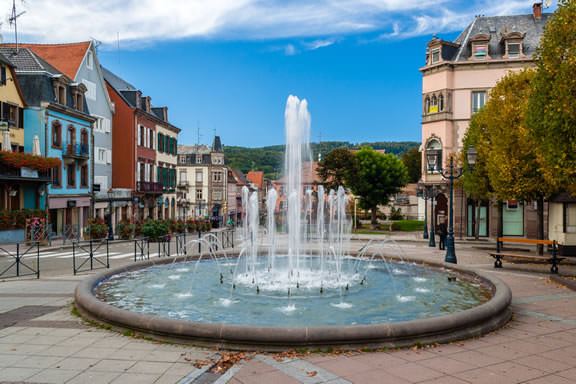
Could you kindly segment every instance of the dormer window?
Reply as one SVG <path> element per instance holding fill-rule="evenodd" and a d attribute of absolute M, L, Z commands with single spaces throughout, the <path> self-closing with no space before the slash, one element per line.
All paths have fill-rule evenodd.
<path fill-rule="evenodd" d="M 440 60 L 440 48 L 436 48 L 431 50 L 431 64 L 434 64 L 439 62 Z"/>
<path fill-rule="evenodd" d="M 492 36 L 488 34 L 477 34 L 470 39 L 471 49 L 471 55 L 468 60 L 483 60 L 490 59 L 489 52 L 489 42 Z"/>
<path fill-rule="evenodd" d="M 63 105 L 66 105 L 66 88 L 63 86 L 58 86 L 56 90 L 56 102 Z"/>
<path fill-rule="evenodd" d="M 501 41 L 504 45 L 504 58 L 512 59 L 516 58 L 520 58 L 524 57 L 523 49 L 522 44 L 525 34 L 515 31 L 508 33 L 505 32 L 501 33 Z"/>
<path fill-rule="evenodd" d="M 485 60 L 487 56 L 488 48 L 488 46 L 484 44 L 478 44 L 473 46 L 473 56 L 474 60 Z"/>
<path fill-rule="evenodd" d="M 508 43 L 507 45 L 508 47 L 507 52 L 508 50 L 508 58 L 519 58 L 520 56 L 521 44 L 519 43 Z"/>

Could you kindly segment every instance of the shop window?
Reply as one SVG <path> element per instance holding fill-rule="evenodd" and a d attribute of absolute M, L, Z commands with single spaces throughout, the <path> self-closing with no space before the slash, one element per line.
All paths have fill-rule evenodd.
<path fill-rule="evenodd" d="M 564 203 L 564 233 L 576 233 L 576 203 Z"/>

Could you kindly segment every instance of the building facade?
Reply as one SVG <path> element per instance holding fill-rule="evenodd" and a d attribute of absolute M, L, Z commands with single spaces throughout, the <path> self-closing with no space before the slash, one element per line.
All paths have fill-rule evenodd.
<path fill-rule="evenodd" d="M 94 41 L 86 41 L 77 43 L 59 44 L 26 44 L 20 45 L 29 49 L 66 75 L 76 83 L 83 84 L 86 88 L 85 99 L 90 115 L 95 118 L 93 133 L 94 139 L 93 159 L 94 177 L 92 190 L 93 196 L 93 215 L 104 218 L 110 213 L 116 218 L 121 207 L 129 203 L 130 197 L 126 198 L 122 191 L 111 190 L 112 172 L 112 120 L 114 108 L 107 91 L 100 65 Z M 117 220 L 112 220 L 113 224 Z"/>
<path fill-rule="evenodd" d="M 25 127 L 24 113 L 26 105 L 15 70 L 15 66 L 7 57 L 0 53 L 0 150 L 10 152 L 24 152 L 26 146 L 24 133 Z M 24 208 L 35 209 L 44 209 L 44 200 L 40 198 L 46 192 L 46 183 L 50 181 L 49 173 L 36 171 L 25 167 L 19 168 L 5 164 L 0 164 L 0 210 L 16 210 Z M 30 146 L 27 151 L 33 152 Z"/>
<path fill-rule="evenodd" d="M 435 215 L 435 223 L 448 214 L 448 195 L 447 183 L 438 171 L 447 167 L 451 155 L 458 154 L 462 147 L 462 140 L 467 129 L 472 115 L 484 106 L 489 96 L 490 89 L 504 76 L 512 71 L 518 71 L 534 65 L 533 58 L 549 14 L 542 14 L 542 4 L 534 4 L 533 14 L 488 17 L 478 16 L 452 43 L 435 37 L 427 44 L 426 65 L 421 68 L 423 85 L 422 106 L 422 177 L 425 184 L 437 194 L 436 203 L 429 213 Z M 454 232 L 456 237 L 474 236 L 474 222 L 479 221 L 481 236 L 515 236 L 536 237 L 537 208 L 535 204 L 512 200 L 507 202 L 481 201 L 479 212 L 474 208 L 477 202 L 471 199 L 460 189 L 454 189 Z M 435 153 L 438 157 L 436 169 L 427 169 L 426 153 Z"/>
<path fill-rule="evenodd" d="M 81 236 L 87 221 L 91 216 L 92 164 L 93 135 L 92 128 L 95 119 L 89 115 L 85 98 L 86 86 L 74 81 L 27 48 L 0 47 L 0 51 L 16 65 L 16 72 L 27 106 L 24 112 L 26 127 L 24 131 L 25 150 L 31 152 L 35 136 L 37 137 L 42 155 L 61 159 L 61 165 L 52 169 L 51 183 L 42 197 L 47 207 L 53 235 L 77 238 Z"/>
<path fill-rule="evenodd" d="M 141 91 L 108 70 L 102 68 L 109 95 L 115 106 L 113 121 L 113 147 L 123 149 L 112 152 L 113 171 L 112 188 L 131 190 L 131 205 L 122 210 L 122 217 L 136 220 L 145 219 L 172 219 L 176 217 L 176 158 L 177 139 L 180 129 L 168 123 L 167 107 L 154 108 L 151 104 L 151 97 L 143 96 Z"/>
<path fill-rule="evenodd" d="M 189 217 L 206 218 L 217 220 L 221 223 L 226 215 L 227 207 L 227 188 L 228 170 L 225 164 L 224 153 L 219 135 L 215 137 L 212 146 L 200 145 L 189 146 L 183 145 L 178 146 L 178 173 L 180 177 L 180 193 L 187 196 L 187 201 L 181 200 L 179 207 L 189 213 Z"/>

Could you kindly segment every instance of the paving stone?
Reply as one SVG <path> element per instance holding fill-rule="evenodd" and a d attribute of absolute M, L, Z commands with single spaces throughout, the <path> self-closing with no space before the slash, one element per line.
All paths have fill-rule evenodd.
<path fill-rule="evenodd" d="M 89 370 L 82 373 L 69 380 L 66 384 L 84 384 L 88 383 L 93 384 L 106 384 L 110 383 L 121 374 L 117 372 L 106 372 Z"/>
<path fill-rule="evenodd" d="M 158 380 L 159 376 L 154 374 L 132 373 L 123 373 L 113 380 L 112 383 L 125 384 L 143 384 L 154 383 Z"/>
<path fill-rule="evenodd" d="M 53 383 L 58 384 L 66 382 L 83 372 L 80 370 L 62 369 L 50 368 L 48 369 L 44 369 L 36 375 L 30 377 L 27 381 L 42 383 Z"/>
<path fill-rule="evenodd" d="M 385 368 L 385 372 L 387 372 L 393 375 L 414 383 L 426 380 L 437 378 L 444 375 L 442 373 L 434 369 L 429 368 L 422 365 L 418 362 L 419 363 L 409 363 L 396 366 L 390 367 Z"/>
<path fill-rule="evenodd" d="M 124 372 L 131 368 L 137 362 L 130 360 L 108 359 L 99 360 L 91 369 L 94 370 L 103 371 L 120 372 Z"/>
<path fill-rule="evenodd" d="M 406 380 L 389 374 L 384 371 L 380 370 L 368 370 L 370 371 L 359 372 L 352 374 L 347 375 L 343 377 L 348 380 L 355 384 L 372 384 L 376 383 L 383 384 L 408 384 L 412 382 Z"/>
<path fill-rule="evenodd" d="M 7 367 L 0 370 L 0 381 L 7 382 L 13 382 L 24 381 L 42 371 L 38 368 Z"/>

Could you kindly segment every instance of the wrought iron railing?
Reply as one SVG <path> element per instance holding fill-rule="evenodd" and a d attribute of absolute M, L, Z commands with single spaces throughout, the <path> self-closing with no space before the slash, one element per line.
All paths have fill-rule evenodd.
<path fill-rule="evenodd" d="M 163 188 L 162 183 L 156 182 L 152 182 L 141 181 L 137 182 L 137 188 L 139 192 L 148 193 L 163 193 Z"/>

